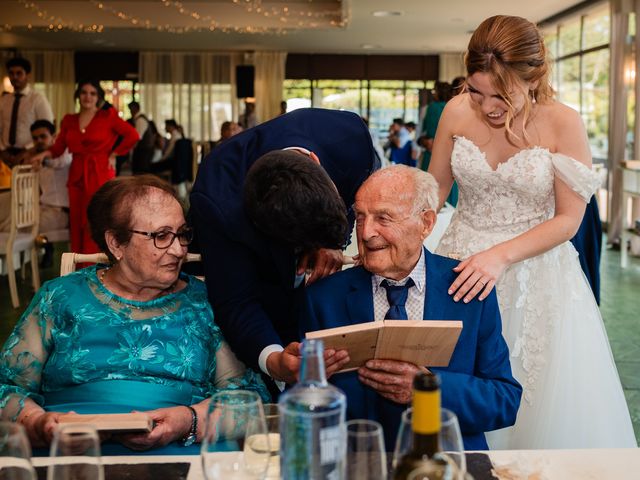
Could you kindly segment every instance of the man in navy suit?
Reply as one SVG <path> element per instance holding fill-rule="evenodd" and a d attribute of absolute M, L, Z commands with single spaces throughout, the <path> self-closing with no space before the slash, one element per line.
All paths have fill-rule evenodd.
<path fill-rule="evenodd" d="M 354 113 L 319 109 L 301 109 L 280 116 L 228 139 L 211 153 L 200 167 L 191 196 L 191 217 L 202 253 L 209 298 L 217 322 L 235 354 L 250 367 L 261 370 L 275 380 L 293 382 L 299 366 L 298 329 L 293 306 L 295 293 L 303 285 L 306 271 L 308 284 L 342 268 L 341 248 L 348 239 L 353 217 L 349 212 L 357 189 L 379 164 L 367 127 Z M 327 363 L 331 364 L 333 356 L 327 355 Z"/>
<path fill-rule="evenodd" d="M 507 346 L 502 336 L 500 316 L 494 290 L 484 301 L 454 302 L 447 290 L 456 274 L 452 270 L 458 262 L 428 252 L 422 245 L 435 224 L 438 189 L 435 179 L 429 174 L 418 169 L 397 165 L 376 172 L 360 187 L 355 200 L 356 228 L 361 266 L 346 270 L 319 281 L 304 291 L 300 314 L 301 333 L 310 331 L 391 318 L 462 320 L 463 328 L 448 367 L 429 369 L 440 374 L 443 407 L 451 409 L 458 417 L 466 449 L 487 449 L 484 432 L 512 425 L 515 421 L 522 391 L 521 387 L 512 376 Z M 411 401 L 412 381 L 416 373 L 427 367 L 394 360 L 370 360 L 357 371 L 334 374 L 329 380 L 347 394 L 347 417 L 375 419 L 383 424 L 387 448 L 392 448 L 402 413 Z"/>

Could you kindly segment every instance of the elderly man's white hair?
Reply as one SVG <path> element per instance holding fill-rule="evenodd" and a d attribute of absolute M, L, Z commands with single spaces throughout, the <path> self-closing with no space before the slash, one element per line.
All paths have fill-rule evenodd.
<path fill-rule="evenodd" d="M 415 189 L 403 189 L 397 193 L 399 199 L 411 199 L 413 203 L 413 213 L 429 210 L 437 211 L 439 196 L 439 187 L 435 178 L 430 174 L 417 168 L 404 165 L 393 165 L 377 171 L 372 174 L 368 179 L 394 179 L 409 180 L 413 182 Z"/>

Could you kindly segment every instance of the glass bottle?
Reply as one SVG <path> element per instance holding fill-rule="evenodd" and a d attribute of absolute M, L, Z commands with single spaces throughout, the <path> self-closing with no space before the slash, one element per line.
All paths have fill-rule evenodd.
<path fill-rule="evenodd" d="M 412 448 L 400 458 L 394 472 L 393 480 L 434 480 L 455 479 L 459 478 L 459 472 L 454 462 L 444 455 L 440 455 L 441 450 L 439 435 L 441 427 L 441 409 L 440 386 L 439 378 L 435 375 L 430 373 L 418 373 L 414 379 L 413 386 L 412 413 Z"/>
<path fill-rule="evenodd" d="M 318 480 L 322 479 L 341 480 L 345 477 L 346 433 L 345 426 L 346 398 L 342 391 L 327 383 L 324 364 L 322 340 L 305 340 L 302 344 L 302 358 L 300 370 L 299 382 L 280 396 L 279 403 L 281 443 L 280 448 L 281 476 L 283 480 Z"/>

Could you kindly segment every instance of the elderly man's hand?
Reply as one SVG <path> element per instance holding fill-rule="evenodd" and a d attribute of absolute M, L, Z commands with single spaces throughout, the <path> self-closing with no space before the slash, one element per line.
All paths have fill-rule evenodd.
<path fill-rule="evenodd" d="M 174 441 L 182 439 L 189 433 L 192 423 L 192 416 L 190 410 L 183 406 L 176 406 L 178 407 L 164 408 L 145 412 L 154 421 L 154 427 L 152 431 L 148 433 L 115 435 L 113 438 L 132 450 L 141 451 L 164 446 Z"/>
<path fill-rule="evenodd" d="M 343 261 L 343 255 L 341 250 L 336 250 L 321 248 L 304 254 L 299 260 L 297 270 L 297 275 L 303 275 L 309 268 L 311 272 L 305 284 L 309 285 L 316 281 L 342 269 Z"/>
<path fill-rule="evenodd" d="M 388 399 L 400 404 L 407 404 L 411 402 L 413 381 L 415 376 L 418 372 L 429 372 L 425 367 L 419 367 L 414 364 L 406 362 L 393 360 L 368 360 L 364 366 L 358 369 L 359 380 L 364 384 L 376 390 L 379 394 Z"/>

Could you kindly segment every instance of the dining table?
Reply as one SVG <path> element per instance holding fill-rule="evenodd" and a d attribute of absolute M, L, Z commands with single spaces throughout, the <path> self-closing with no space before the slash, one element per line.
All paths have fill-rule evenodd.
<path fill-rule="evenodd" d="M 530 450 L 499 450 L 483 452 L 466 452 L 468 470 L 476 480 L 599 480 L 608 479 L 625 480 L 637 480 L 640 476 L 640 448 L 625 449 Z M 200 456 L 168 456 L 134 455 L 132 456 L 106 456 L 101 459 L 105 469 L 105 480 L 133 479 L 138 480 L 205 480 Z M 59 458 L 45 457 L 33 457 L 32 462 L 37 471 L 39 479 L 46 479 L 46 467 L 52 463 L 64 461 Z M 219 452 L 221 458 L 237 458 L 235 452 Z M 5 463 L 6 459 L 0 458 L 0 467 Z"/>

